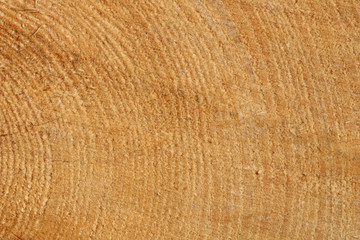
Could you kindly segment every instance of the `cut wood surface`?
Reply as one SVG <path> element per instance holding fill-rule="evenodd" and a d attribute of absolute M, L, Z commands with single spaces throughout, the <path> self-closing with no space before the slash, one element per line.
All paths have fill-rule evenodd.
<path fill-rule="evenodd" d="M 355 0 L 98 0 L 0 0 L 0 239 L 40 240 L 45 239 L 274 239 L 360 239 L 360 2 Z"/>

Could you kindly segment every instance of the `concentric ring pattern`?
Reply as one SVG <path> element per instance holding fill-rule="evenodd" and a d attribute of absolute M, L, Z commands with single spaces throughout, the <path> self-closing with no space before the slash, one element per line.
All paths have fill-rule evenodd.
<path fill-rule="evenodd" d="M 360 3 L 354 0 L 284 1 L 212 0 L 86 1 L 0 0 L 0 239 L 360 239 L 360 98 Z"/>

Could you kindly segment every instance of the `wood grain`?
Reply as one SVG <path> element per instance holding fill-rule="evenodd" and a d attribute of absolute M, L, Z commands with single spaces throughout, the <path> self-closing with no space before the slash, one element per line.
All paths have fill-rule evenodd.
<path fill-rule="evenodd" d="M 257 0 L 149 0 L 127 1 L 63 0 L 0 0 L 0 239 L 310 239 L 360 239 L 360 3 L 356 0 Z"/>

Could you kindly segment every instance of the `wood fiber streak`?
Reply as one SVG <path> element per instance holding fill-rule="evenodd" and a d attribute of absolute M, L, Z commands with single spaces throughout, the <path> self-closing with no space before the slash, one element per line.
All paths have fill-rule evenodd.
<path fill-rule="evenodd" d="M 360 239 L 360 2 L 356 0 L 256 0 L 140 0 L 134 1 L 56 0 L 0 0 L 0 239 L 287 239 Z"/>

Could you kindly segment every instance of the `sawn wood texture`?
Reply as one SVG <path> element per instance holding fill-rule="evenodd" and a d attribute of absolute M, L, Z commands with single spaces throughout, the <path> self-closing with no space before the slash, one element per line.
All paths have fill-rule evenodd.
<path fill-rule="evenodd" d="M 360 240 L 360 2 L 356 0 L 103 0 L 0 0 L 0 239 L 44 240 L 49 239 L 250 239 L 254 240 L 273 239 L 337 239 Z"/>

